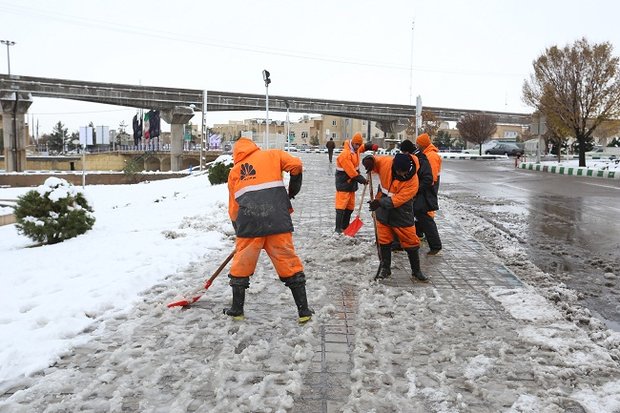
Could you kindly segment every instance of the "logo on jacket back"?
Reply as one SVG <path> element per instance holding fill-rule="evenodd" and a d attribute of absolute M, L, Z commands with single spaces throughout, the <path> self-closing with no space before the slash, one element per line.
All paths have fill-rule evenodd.
<path fill-rule="evenodd" d="M 245 163 L 241 165 L 240 172 L 240 180 L 251 179 L 255 179 L 256 171 L 252 165 L 248 163 Z"/>

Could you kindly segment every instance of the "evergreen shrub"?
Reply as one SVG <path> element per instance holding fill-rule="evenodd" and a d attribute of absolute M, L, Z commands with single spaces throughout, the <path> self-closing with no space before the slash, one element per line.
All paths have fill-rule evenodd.
<path fill-rule="evenodd" d="M 41 244 L 54 244 L 83 234 L 93 227 L 95 220 L 92 209 L 83 194 L 67 181 L 59 178 L 49 177 L 42 186 L 19 197 L 15 208 L 16 226 L 18 232 Z"/>
<path fill-rule="evenodd" d="M 208 177 L 211 184 L 214 185 L 225 183 L 227 182 L 230 171 L 233 165 L 233 162 L 226 162 L 218 161 L 211 165 L 208 171 Z"/>

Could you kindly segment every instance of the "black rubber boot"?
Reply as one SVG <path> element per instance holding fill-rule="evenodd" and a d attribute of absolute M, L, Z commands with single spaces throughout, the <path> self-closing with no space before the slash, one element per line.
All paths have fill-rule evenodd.
<path fill-rule="evenodd" d="M 290 288 L 298 310 L 298 321 L 301 325 L 312 319 L 313 310 L 309 308 L 305 288 L 305 275 L 302 271 L 290 277 L 282 279 L 286 286 Z"/>
<path fill-rule="evenodd" d="M 343 227 L 343 223 L 345 210 L 341 209 L 336 209 L 336 217 L 335 228 L 335 232 L 340 233 L 342 233 L 343 229 L 347 227 Z"/>
<path fill-rule="evenodd" d="M 381 254 L 381 270 L 377 277 L 378 278 L 387 278 L 391 276 L 391 258 L 392 248 L 391 244 L 380 244 Z"/>
<path fill-rule="evenodd" d="M 412 273 L 412 277 L 416 278 L 417 280 L 425 282 L 428 281 L 428 277 L 421 272 L 420 266 L 419 253 L 418 254 L 419 247 L 410 247 L 405 249 L 406 253 L 407 252 L 411 267 Z"/>
<path fill-rule="evenodd" d="M 229 276 L 230 280 L 229 284 L 232 288 L 233 297 L 232 302 L 232 307 L 224 309 L 224 314 L 232 317 L 236 320 L 244 320 L 244 313 L 245 289 L 249 287 L 249 277 L 237 277 Z"/>
<path fill-rule="evenodd" d="M 343 230 L 347 228 L 350 224 L 350 219 L 353 212 L 353 210 L 344 209 L 342 228 Z"/>

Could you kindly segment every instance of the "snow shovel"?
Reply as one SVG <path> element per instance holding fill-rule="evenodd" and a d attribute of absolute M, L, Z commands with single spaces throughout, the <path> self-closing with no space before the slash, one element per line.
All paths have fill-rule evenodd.
<path fill-rule="evenodd" d="M 167 304 L 167 307 L 170 308 L 179 306 L 186 307 L 199 300 L 205 292 L 207 290 L 208 290 L 215 278 L 221 273 L 224 268 L 230 261 L 233 257 L 235 253 L 234 249 L 225 260 L 221 264 L 216 270 L 210 278 L 205 282 L 204 286 L 190 294 L 190 297 Z"/>
<path fill-rule="evenodd" d="M 361 207 L 362 207 L 367 185 L 364 185 L 360 201 L 358 208 L 357 215 L 355 218 L 343 232 L 343 234 L 352 237 L 356 235 L 363 225 L 363 223 L 360 218 Z"/>

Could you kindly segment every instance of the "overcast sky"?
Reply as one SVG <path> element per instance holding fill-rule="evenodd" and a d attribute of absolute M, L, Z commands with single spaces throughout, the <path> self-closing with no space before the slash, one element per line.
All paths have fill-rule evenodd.
<path fill-rule="evenodd" d="M 145 0 L 0 0 L 0 38 L 17 42 L 10 48 L 11 74 L 82 80 L 264 94 L 265 89 L 261 73 L 264 68 L 271 72 L 270 94 L 344 100 L 401 104 L 415 103 L 415 97 L 421 94 L 423 105 L 456 108 L 520 112 L 532 111 L 521 101 L 521 86 L 531 72 L 532 62 L 551 45 L 563 46 L 585 36 L 591 43 L 609 41 L 614 47 L 614 55 L 620 55 L 619 3 L 611 0 L 535 0 L 425 0 L 316 0 L 303 2 L 278 0 L 175 1 Z M 75 102 L 36 98 L 28 117 L 40 123 L 40 133 L 48 132 L 59 119 L 72 131 L 91 122 L 116 128 L 123 119 L 129 126 L 135 109 Z M 264 112 L 236 113 L 208 113 L 208 124 L 252 117 L 264 117 Z M 1 45 L 0 72 L 7 72 L 6 46 Z M 269 113 L 273 119 L 285 119 L 285 114 Z M 193 123 L 201 123 L 197 115 Z"/>

